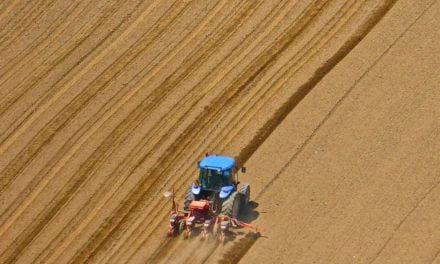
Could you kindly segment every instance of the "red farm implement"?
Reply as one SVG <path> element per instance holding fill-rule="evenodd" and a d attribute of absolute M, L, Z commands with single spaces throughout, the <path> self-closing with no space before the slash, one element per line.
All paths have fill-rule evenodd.
<path fill-rule="evenodd" d="M 178 211 L 173 198 L 173 206 L 170 214 L 169 221 L 168 236 L 175 236 L 182 234 L 185 238 L 189 238 L 193 237 L 195 233 L 201 233 L 202 239 L 206 239 L 211 236 L 211 237 L 219 239 L 222 243 L 226 240 L 231 228 L 247 228 L 255 232 L 259 232 L 257 228 L 253 226 L 226 215 L 216 215 L 212 207 L 212 202 L 207 200 L 193 201 L 190 203 L 188 211 Z"/>

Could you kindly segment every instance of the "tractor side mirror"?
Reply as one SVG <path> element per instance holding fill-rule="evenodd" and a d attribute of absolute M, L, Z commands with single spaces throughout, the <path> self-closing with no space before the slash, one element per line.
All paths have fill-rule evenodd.
<path fill-rule="evenodd" d="M 241 167 L 241 171 L 242 173 L 246 173 L 246 167 Z"/>

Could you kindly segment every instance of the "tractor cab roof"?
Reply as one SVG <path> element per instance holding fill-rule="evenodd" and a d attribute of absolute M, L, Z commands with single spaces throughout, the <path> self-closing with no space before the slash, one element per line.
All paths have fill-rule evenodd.
<path fill-rule="evenodd" d="M 199 166 L 201 168 L 211 169 L 218 170 L 223 170 L 221 171 L 232 169 L 235 165 L 235 160 L 232 158 L 226 156 L 214 155 L 209 155 L 211 156 L 207 156 L 200 161 Z"/>

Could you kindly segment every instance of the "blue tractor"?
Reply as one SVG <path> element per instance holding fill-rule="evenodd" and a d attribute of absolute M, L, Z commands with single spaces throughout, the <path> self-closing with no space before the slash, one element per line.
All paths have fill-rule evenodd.
<path fill-rule="evenodd" d="M 237 167 L 234 159 L 226 156 L 214 155 L 208 155 L 197 163 L 199 170 L 199 176 L 188 189 L 185 195 L 183 209 L 187 212 L 192 201 L 207 200 L 211 203 L 214 213 L 218 215 L 226 215 L 237 219 L 242 210 L 248 205 L 250 197 L 250 184 L 240 184 L 237 175 L 239 170 Z M 245 173 L 245 168 L 241 167 L 241 172 Z"/>

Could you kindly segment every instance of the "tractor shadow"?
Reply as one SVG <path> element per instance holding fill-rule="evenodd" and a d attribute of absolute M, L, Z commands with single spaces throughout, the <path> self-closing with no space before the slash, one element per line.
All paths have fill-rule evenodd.
<path fill-rule="evenodd" d="M 255 209 L 257 209 L 259 204 L 258 203 L 254 201 L 250 201 L 248 205 L 242 210 L 239 216 L 239 220 L 243 221 L 247 223 L 250 223 L 258 218 L 260 213 Z"/>

